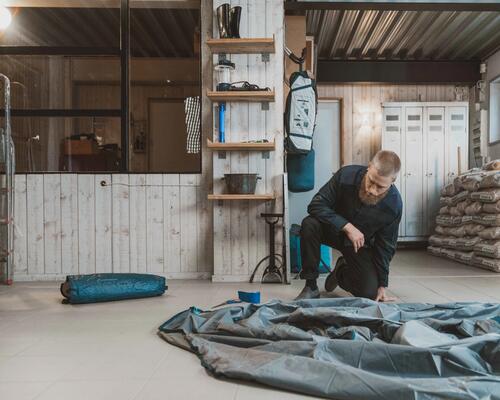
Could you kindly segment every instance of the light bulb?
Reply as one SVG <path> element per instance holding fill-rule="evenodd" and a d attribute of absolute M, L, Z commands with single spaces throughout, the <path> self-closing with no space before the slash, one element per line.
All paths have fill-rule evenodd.
<path fill-rule="evenodd" d="M 0 30 L 5 30 L 10 24 L 12 20 L 12 16 L 10 10 L 4 6 L 0 6 Z"/>

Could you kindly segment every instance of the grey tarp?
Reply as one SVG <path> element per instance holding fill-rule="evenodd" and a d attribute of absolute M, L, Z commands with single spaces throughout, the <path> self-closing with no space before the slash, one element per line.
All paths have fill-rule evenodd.
<path fill-rule="evenodd" d="M 204 367 L 216 376 L 257 382 L 283 389 L 334 399 L 395 399 L 500 399 L 500 304 L 477 303 L 423 304 L 385 304 L 359 298 L 332 298 L 291 302 L 272 301 L 262 305 L 236 305 L 213 311 L 203 311 L 194 307 L 176 315 L 162 325 L 159 334 L 168 342 L 196 352 Z"/>

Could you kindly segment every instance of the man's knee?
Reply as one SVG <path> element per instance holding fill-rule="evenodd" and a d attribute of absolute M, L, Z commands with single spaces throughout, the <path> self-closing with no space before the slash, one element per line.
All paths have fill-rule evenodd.
<path fill-rule="evenodd" d="M 301 226 L 301 237 L 308 237 L 312 235 L 317 235 L 321 230 L 321 222 L 317 219 L 311 216 L 308 216 L 303 219 Z"/>
<path fill-rule="evenodd" d="M 376 298 L 378 290 L 378 285 L 374 283 L 364 282 L 354 291 L 351 293 L 357 297 L 361 297 L 373 300 Z"/>

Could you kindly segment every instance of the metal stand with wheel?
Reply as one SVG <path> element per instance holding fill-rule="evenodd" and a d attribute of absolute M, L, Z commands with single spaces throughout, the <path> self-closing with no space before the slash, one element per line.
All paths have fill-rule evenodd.
<path fill-rule="evenodd" d="M 265 218 L 265 222 L 269 225 L 269 255 L 260 260 L 253 272 L 250 278 L 250 283 L 253 283 L 255 275 L 260 266 L 269 259 L 269 263 L 264 270 L 261 282 L 264 283 L 283 283 L 284 276 L 283 275 L 283 257 L 281 254 L 275 253 L 275 226 L 283 216 L 283 213 L 262 213 L 261 217 Z"/>

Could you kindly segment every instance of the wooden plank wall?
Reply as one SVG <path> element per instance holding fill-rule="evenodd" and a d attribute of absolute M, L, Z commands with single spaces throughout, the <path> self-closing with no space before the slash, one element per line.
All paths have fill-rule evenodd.
<path fill-rule="evenodd" d="M 343 98 L 343 119 L 344 137 L 343 158 L 344 164 L 367 164 L 370 159 L 381 147 L 382 115 L 381 103 L 389 101 L 455 101 L 455 85 L 390 85 L 368 84 L 342 84 L 340 85 L 318 85 L 318 97 L 338 97 Z M 465 88 L 465 94 L 468 95 L 468 88 Z"/>
<path fill-rule="evenodd" d="M 237 65 L 231 77 L 232 81 L 247 80 L 260 86 L 274 88 L 276 95 L 275 102 L 269 104 L 269 111 L 262 110 L 260 103 L 227 103 L 226 120 L 226 141 L 239 141 L 261 139 L 265 138 L 276 141 L 276 151 L 270 153 L 270 159 L 264 159 L 261 153 L 235 152 L 227 152 L 226 159 L 221 159 L 215 151 L 213 158 L 213 189 L 216 194 L 225 191 L 222 179 L 225 173 L 258 173 L 263 179 L 257 183 L 256 194 L 274 193 L 278 196 L 275 202 L 260 203 L 252 201 L 236 202 L 215 202 L 213 207 L 214 263 L 214 281 L 246 281 L 259 260 L 268 254 L 266 225 L 260 215 L 263 211 L 274 212 L 282 211 L 283 141 L 283 37 L 284 17 L 283 2 L 279 0 L 252 1 L 248 0 L 230 0 L 231 6 L 242 6 L 240 33 L 242 37 L 274 37 L 276 53 L 271 55 L 269 62 L 262 62 L 260 54 L 240 55 L 229 55 L 230 59 Z M 214 0 L 211 11 L 213 27 L 212 32 L 203 32 L 218 37 L 217 21 L 214 10 L 227 0 Z M 217 123 L 217 105 L 211 105 L 212 114 L 213 140 L 217 139 L 218 128 Z M 279 231 L 276 240 L 277 249 L 281 254 L 282 235 Z M 213 89 L 207 78 L 203 83 L 203 90 Z M 204 65 L 205 71 L 213 71 L 213 66 Z M 219 56 L 213 55 L 212 62 L 217 63 Z M 203 43 L 208 37 L 201 36 Z"/>
<path fill-rule="evenodd" d="M 205 185 L 200 185 L 200 175 L 124 174 L 33 174 L 29 175 L 17 174 L 15 180 L 15 207 L 14 280 L 50 280 L 61 279 L 67 274 L 106 272 L 149 272 L 173 278 L 209 278 L 212 274 L 211 224 L 207 205 Z M 107 186 L 101 186 L 101 181 L 108 182 Z"/>

